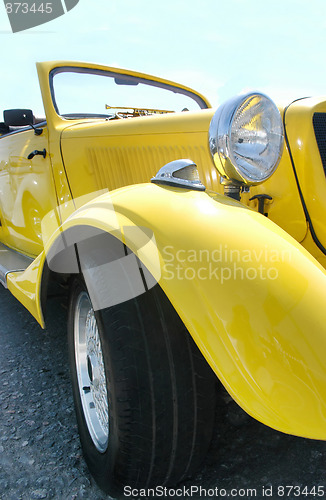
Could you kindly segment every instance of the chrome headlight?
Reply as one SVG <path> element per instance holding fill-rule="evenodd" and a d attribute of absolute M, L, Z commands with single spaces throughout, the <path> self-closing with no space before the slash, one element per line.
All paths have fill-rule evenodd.
<path fill-rule="evenodd" d="M 283 129 L 282 120 L 278 109 L 272 100 L 263 94 L 259 93 L 252 93 L 236 97 L 226 102 L 217 110 L 212 119 L 209 130 L 209 140 L 210 150 L 215 164 L 222 177 L 236 183 L 250 185 L 258 184 L 269 178 L 275 170 L 279 162 L 283 147 Z"/>

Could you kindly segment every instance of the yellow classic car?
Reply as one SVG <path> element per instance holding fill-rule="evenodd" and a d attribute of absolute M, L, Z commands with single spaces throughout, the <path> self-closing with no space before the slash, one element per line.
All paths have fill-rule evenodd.
<path fill-rule="evenodd" d="M 37 63 L 45 115 L 36 119 L 31 109 L 6 109 L 0 129 L 0 280 L 45 328 L 47 299 L 53 286 L 62 289 L 68 304 L 68 338 L 72 386 L 81 443 L 88 466 L 102 490 L 118 496 L 125 486 L 139 488 L 174 485 L 192 474 L 201 463 L 210 443 L 214 419 L 217 378 L 240 406 L 258 421 L 283 432 L 315 439 L 326 439 L 326 325 L 325 304 L 326 278 L 326 100 L 306 98 L 279 109 L 265 94 L 254 92 L 235 97 L 214 111 L 205 97 L 188 87 L 141 73 L 94 64 L 66 61 Z"/>

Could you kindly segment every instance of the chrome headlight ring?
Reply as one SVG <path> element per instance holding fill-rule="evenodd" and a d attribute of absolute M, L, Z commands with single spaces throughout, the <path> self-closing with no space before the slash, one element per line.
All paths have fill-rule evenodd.
<path fill-rule="evenodd" d="M 235 97 L 225 102 L 216 112 L 211 121 L 209 129 L 209 146 L 216 167 L 222 177 L 232 183 L 240 185 L 254 185 L 265 181 L 273 174 L 280 160 L 284 141 L 282 120 L 278 109 L 272 100 L 264 94 L 256 92 Z"/>

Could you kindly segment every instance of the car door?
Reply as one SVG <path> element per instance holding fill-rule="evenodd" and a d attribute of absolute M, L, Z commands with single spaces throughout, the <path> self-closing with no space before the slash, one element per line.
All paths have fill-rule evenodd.
<path fill-rule="evenodd" d="M 19 131 L 11 132 L 0 137 L 0 179 L 1 241 L 5 244 L 27 255 L 34 256 L 38 255 L 43 249 L 42 222 L 43 217 L 54 209 L 57 205 L 48 145 L 48 131 L 45 125 L 41 135 L 35 135 L 33 128 L 25 128 Z M 27 157 L 34 151 L 40 152 L 32 158 Z"/>

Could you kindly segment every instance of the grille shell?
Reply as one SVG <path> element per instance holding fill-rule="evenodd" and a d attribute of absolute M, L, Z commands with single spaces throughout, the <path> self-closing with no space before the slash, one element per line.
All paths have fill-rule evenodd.
<path fill-rule="evenodd" d="M 321 159 L 325 174 L 326 176 L 326 113 L 316 112 L 313 116 L 313 123 L 314 131 L 319 151 Z"/>

